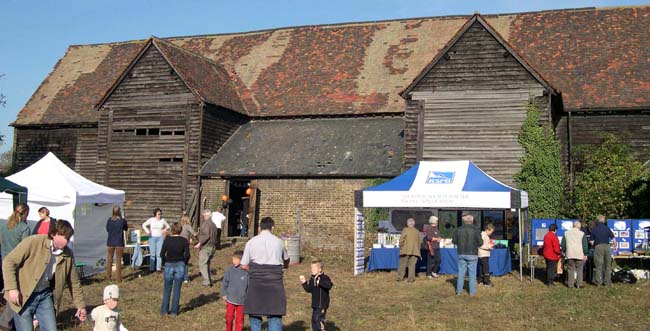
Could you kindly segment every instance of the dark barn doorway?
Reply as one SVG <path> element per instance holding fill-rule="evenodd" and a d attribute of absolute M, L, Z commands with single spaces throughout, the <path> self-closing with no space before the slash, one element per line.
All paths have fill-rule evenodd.
<path fill-rule="evenodd" d="M 228 195 L 229 201 L 230 203 L 227 212 L 227 229 L 226 237 L 232 237 L 247 236 L 248 226 L 248 212 L 250 208 L 250 203 L 249 205 L 250 198 L 246 191 L 250 189 L 250 181 L 238 180 L 229 180 Z"/>

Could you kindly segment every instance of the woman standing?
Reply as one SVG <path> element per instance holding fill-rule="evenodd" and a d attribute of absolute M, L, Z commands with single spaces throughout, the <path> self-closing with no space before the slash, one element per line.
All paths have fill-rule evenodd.
<path fill-rule="evenodd" d="M 560 244 L 558 238 L 556 234 L 557 226 L 554 224 L 550 224 L 548 233 L 544 236 L 543 251 L 543 255 L 545 259 L 547 268 L 546 276 L 547 278 L 546 286 L 553 286 L 553 282 L 557 274 L 557 270 L 558 262 L 561 257 L 561 253 Z"/>
<path fill-rule="evenodd" d="M 171 229 L 171 236 L 166 237 L 162 245 L 161 252 L 161 259 L 165 262 L 164 281 L 164 290 L 161 311 L 161 315 L 165 315 L 169 314 L 174 316 L 178 314 L 179 310 L 179 306 L 181 286 L 186 268 L 186 265 L 190 257 L 189 242 L 181 236 L 182 225 L 177 222 L 172 224 Z M 173 287 L 173 295 L 170 311 L 169 303 Z"/>
<path fill-rule="evenodd" d="M 0 251 L 3 258 L 7 256 L 21 241 L 30 235 L 30 229 L 26 222 L 27 217 L 29 213 L 29 207 L 24 204 L 19 204 L 15 207 L 14 211 L 5 224 L 0 225 L 0 241 L 1 247 Z"/>
<path fill-rule="evenodd" d="M 183 215 L 181 218 L 182 230 L 180 236 L 188 240 L 188 245 L 190 245 L 191 239 L 196 237 L 197 234 L 192 227 L 190 223 L 190 219 L 188 215 Z M 187 263 L 185 269 L 184 275 L 184 279 L 183 283 L 188 283 L 189 281 L 189 263 Z"/>
<path fill-rule="evenodd" d="M 153 217 L 149 218 L 142 226 L 146 233 L 150 235 L 149 241 L 150 255 L 151 253 L 149 271 L 152 272 L 155 270 L 160 272 L 162 268 L 161 252 L 163 241 L 163 232 L 170 228 L 169 224 L 162 217 L 162 212 L 160 208 L 156 208 L 153 212 Z"/>
<path fill-rule="evenodd" d="M 40 219 L 36 225 L 34 229 L 32 234 L 48 235 L 51 229 L 53 229 L 56 222 L 56 219 L 50 217 L 50 213 L 49 209 L 45 207 L 38 208 L 38 212 Z"/>
<path fill-rule="evenodd" d="M 105 279 L 109 280 L 111 278 L 113 259 L 115 254 L 116 273 L 115 281 L 120 284 L 121 278 L 122 258 L 125 246 L 124 233 L 128 229 L 127 222 L 122 216 L 121 210 L 119 206 L 115 205 L 112 210 L 112 216 L 107 221 L 106 226 L 106 230 L 108 234 L 107 241 L 107 249 L 106 270 Z"/>

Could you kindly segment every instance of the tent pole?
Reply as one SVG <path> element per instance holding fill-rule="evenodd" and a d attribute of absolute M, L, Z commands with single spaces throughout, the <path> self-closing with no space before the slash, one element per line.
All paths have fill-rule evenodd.
<path fill-rule="evenodd" d="M 522 227 L 523 223 L 522 221 L 522 217 L 521 208 L 518 208 L 518 222 L 519 224 L 518 229 L 519 235 L 518 233 L 519 243 L 519 256 L 520 282 L 523 282 L 523 247 L 522 232 L 523 234 Z"/>

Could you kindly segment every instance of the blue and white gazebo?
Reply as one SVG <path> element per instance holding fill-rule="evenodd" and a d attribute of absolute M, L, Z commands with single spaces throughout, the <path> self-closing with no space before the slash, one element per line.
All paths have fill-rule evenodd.
<path fill-rule="evenodd" d="M 442 161 L 436 162 L 420 161 L 407 171 L 387 182 L 364 190 L 356 194 L 356 221 L 355 274 L 363 273 L 363 256 L 358 255 L 363 251 L 362 242 L 365 235 L 362 208 L 374 207 L 383 208 L 447 208 L 480 209 L 509 209 L 519 215 L 519 236 L 520 258 L 522 253 L 522 211 L 528 208 L 528 193 L 509 186 L 488 175 L 471 161 L 463 161 Z M 519 274 L 523 273 L 521 262 Z"/>
<path fill-rule="evenodd" d="M 428 208 L 472 208 L 483 209 L 488 208 L 495 209 L 528 208 L 528 196 L 526 192 L 513 188 L 498 181 L 484 172 L 471 161 L 449 161 L 433 162 L 421 161 L 404 173 L 385 183 L 363 190 L 363 207 L 377 207 L 396 208 L 401 207 Z"/>

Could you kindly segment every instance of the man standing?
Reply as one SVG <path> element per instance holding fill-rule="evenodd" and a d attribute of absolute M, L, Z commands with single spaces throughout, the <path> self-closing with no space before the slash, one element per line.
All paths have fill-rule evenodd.
<path fill-rule="evenodd" d="M 438 217 L 432 215 L 429 219 L 429 224 L 424 227 L 425 236 L 426 236 L 428 254 L 427 259 L 427 278 L 432 279 L 438 277 L 438 273 L 441 260 L 439 249 L 440 241 L 441 236 L 438 227 Z"/>
<path fill-rule="evenodd" d="M 194 247 L 199 250 L 199 266 L 200 272 L 203 278 L 202 286 L 208 287 L 212 285 L 210 269 L 210 262 L 215 253 L 218 242 L 218 234 L 217 227 L 211 219 L 212 214 L 211 211 L 207 209 L 203 211 L 203 222 L 201 223 L 198 238 L 198 242 Z"/>
<path fill-rule="evenodd" d="M 458 274 L 456 290 L 457 295 L 462 294 L 464 283 L 465 274 L 468 273 L 469 281 L 469 294 L 473 297 L 476 293 L 477 282 L 476 278 L 478 257 L 478 248 L 482 245 L 482 241 L 479 229 L 474 224 L 474 217 L 468 214 L 462 215 L 463 225 L 456 230 L 453 237 L 453 243 L 457 246 L 458 260 Z"/>
<path fill-rule="evenodd" d="M 274 220 L 270 217 L 264 217 L 260 222 L 260 233 L 247 242 L 241 262 L 242 268 L 249 271 L 249 282 L 244 305 L 244 313 L 249 315 L 251 331 L 262 331 L 262 317 L 266 315 L 268 323 L 268 331 L 282 331 L 282 316 L 286 315 L 286 296 L 283 284 L 283 266 L 289 262 L 289 257 L 282 240 L 272 234 L 274 230 Z"/>
<path fill-rule="evenodd" d="M 607 286 L 611 285 L 611 269 L 612 257 L 610 249 L 610 238 L 612 241 L 614 253 L 617 249 L 617 244 L 613 232 L 609 229 L 605 223 L 605 215 L 597 215 L 597 223 L 591 232 L 591 238 L 594 248 L 594 260 L 595 270 L 594 281 L 595 285 L 603 285 Z"/>
<path fill-rule="evenodd" d="M 419 231 L 415 227 L 415 221 L 412 217 L 407 220 L 407 227 L 404 228 L 399 239 L 400 255 L 397 281 L 402 281 L 404 277 L 407 266 L 408 268 L 408 282 L 410 283 L 415 281 L 416 267 L 417 259 L 421 257 L 420 252 L 421 236 Z"/>
<path fill-rule="evenodd" d="M 223 227 L 223 223 L 225 222 L 226 218 L 223 207 L 219 207 L 217 211 L 212 212 L 212 220 L 217 228 L 217 236 L 218 240 L 217 247 L 219 246 Z M 226 236 L 228 235 L 227 233 Z"/>
<path fill-rule="evenodd" d="M 565 232 L 561 243 L 562 251 L 564 251 L 567 261 L 568 270 L 567 285 L 570 289 L 576 286 L 580 289 L 583 285 L 583 267 L 584 263 L 587 259 L 586 253 L 588 249 L 587 239 L 584 233 L 581 229 L 581 222 L 576 220 L 573 224 L 573 228 Z M 577 274 L 577 281 L 576 278 L 576 272 Z"/>
<path fill-rule="evenodd" d="M 63 292 L 66 287 L 70 289 L 77 311 L 76 316 L 83 322 L 86 318 L 86 310 L 80 283 L 76 270 L 72 250 L 66 245 L 73 234 L 73 229 L 69 222 L 60 219 L 50 229 L 48 235 L 36 235 L 26 238 L 9 254 L 3 260 L 3 269 L 6 297 L 10 306 L 16 313 L 13 320 L 17 331 L 33 330 L 33 322 L 34 316 L 39 323 L 39 331 L 57 331 L 55 308 L 60 305 Z"/>

